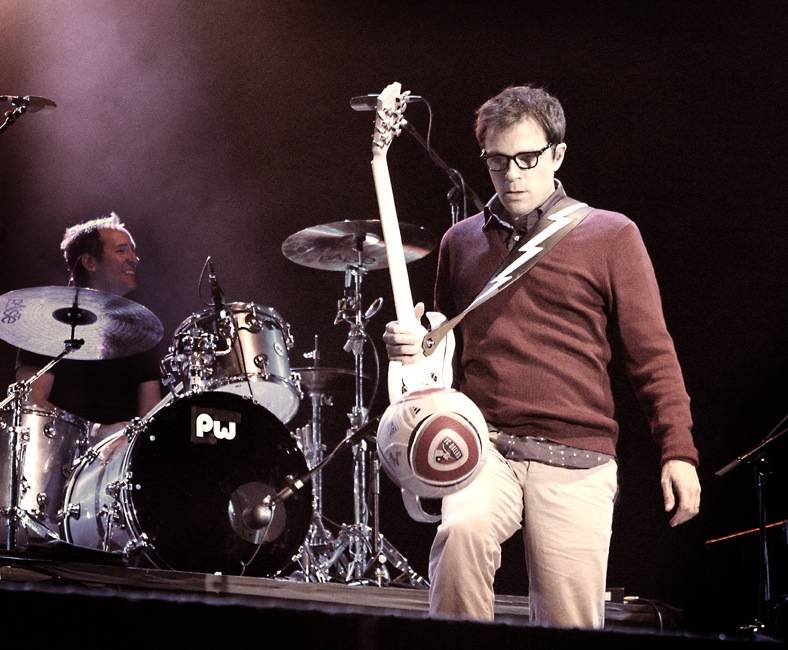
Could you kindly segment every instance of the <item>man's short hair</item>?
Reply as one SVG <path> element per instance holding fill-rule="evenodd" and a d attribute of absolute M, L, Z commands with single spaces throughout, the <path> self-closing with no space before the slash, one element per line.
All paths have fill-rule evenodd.
<path fill-rule="evenodd" d="M 79 286 L 87 286 L 88 276 L 86 269 L 81 262 L 84 255 L 91 255 L 97 260 L 101 260 L 103 255 L 103 244 L 100 233 L 103 230 L 118 230 L 126 232 L 131 237 L 116 213 L 112 211 L 108 216 L 94 219 L 68 227 L 65 231 L 60 247 L 63 252 L 71 281 Z"/>
<path fill-rule="evenodd" d="M 483 149 L 486 136 L 489 131 L 496 131 L 510 127 L 525 117 L 532 119 L 542 127 L 550 144 L 555 145 L 564 142 L 566 127 L 564 111 L 559 101 L 544 89 L 529 85 L 509 86 L 480 106 L 476 112 L 475 134 L 479 144 Z"/>

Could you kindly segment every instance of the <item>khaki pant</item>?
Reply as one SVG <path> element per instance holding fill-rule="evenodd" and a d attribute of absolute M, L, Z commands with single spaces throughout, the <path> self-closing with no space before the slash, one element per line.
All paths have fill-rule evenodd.
<path fill-rule="evenodd" d="M 533 623 L 546 626 L 602 628 L 604 623 L 604 595 L 614 502 L 617 490 L 617 466 L 614 461 L 589 469 L 568 469 L 531 461 L 507 461 L 493 448 L 483 469 L 474 481 L 460 491 L 443 498 L 442 518 L 430 553 L 430 613 L 460 615 L 479 620 L 492 620 L 494 616 L 494 576 L 501 563 L 501 545 L 522 526 L 529 579 L 530 618 Z"/>

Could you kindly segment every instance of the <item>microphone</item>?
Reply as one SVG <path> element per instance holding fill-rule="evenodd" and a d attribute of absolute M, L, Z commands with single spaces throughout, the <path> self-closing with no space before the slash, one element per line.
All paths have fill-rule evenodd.
<path fill-rule="evenodd" d="M 260 503 L 246 507 L 242 512 L 242 522 L 249 528 L 253 530 L 260 530 L 268 526 L 272 522 L 275 505 L 271 495 L 267 495 Z"/>
<path fill-rule="evenodd" d="M 213 265 L 211 257 L 208 257 L 207 263 L 208 267 L 208 278 L 215 309 L 220 313 L 224 306 L 223 299 L 223 293 L 218 284 Z"/>
<path fill-rule="evenodd" d="M 33 96 L 20 96 L 0 95 L 0 101 L 6 101 L 11 103 L 16 107 L 24 106 L 29 112 L 36 112 L 43 109 L 53 109 L 58 106 L 54 101 L 43 97 Z"/>
<path fill-rule="evenodd" d="M 350 98 L 350 107 L 356 111 L 374 111 L 377 107 L 378 94 L 368 94 Z M 415 95 L 408 95 L 403 98 L 408 103 L 425 101 L 423 97 Z"/>

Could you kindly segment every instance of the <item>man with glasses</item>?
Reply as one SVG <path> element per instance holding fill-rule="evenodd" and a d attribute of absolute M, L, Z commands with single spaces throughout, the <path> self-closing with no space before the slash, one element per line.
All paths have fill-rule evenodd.
<path fill-rule="evenodd" d="M 528 568 L 530 619 L 535 623 L 548 626 L 601 628 L 604 623 L 604 591 L 617 483 L 616 444 L 618 436 L 609 370 L 615 349 L 620 354 L 661 451 L 661 485 L 671 527 L 687 521 L 699 512 L 698 454 L 692 440 L 689 401 L 671 337 L 666 329 L 653 268 L 636 225 L 621 213 L 593 209 L 528 274 L 467 314 L 458 327 L 455 385 L 478 405 L 488 423 L 493 448 L 481 473 L 461 491 L 443 498 L 441 518 L 430 555 L 430 611 L 492 621 L 494 613 L 493 580 L 501 560 L 501 544 L 522 527 Z M 556 174 L 566 155 L 564 112 L 558 100 L 539 87 L 511 86 L 483 104 L 476 112 L 476 134 L 495 192 L 484 211 L 451 227 L 441 242 L 435 292 L 436 308 L 450 319 L 469 305 L 513 249 L 529 239 L 542 217 L 567 195 Z M 424 328 L 389 322 L 384 337 L 390 360 L 419 362 Z"/>

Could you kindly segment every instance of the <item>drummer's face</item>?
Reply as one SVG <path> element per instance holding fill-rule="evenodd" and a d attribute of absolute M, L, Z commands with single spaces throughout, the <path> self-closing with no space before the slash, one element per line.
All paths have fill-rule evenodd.
<path fill-rule="evenodd" d="M 135 250 L 135 244 L 129 233 L 124 230 L 104 229 L 99 232 L 103 246 L 102 258 L 98 260 L 89 256 L 85 263 L 89 276 L 90 287 L 123 296 L 137 287 L 136 270 L 139 260 Z"/>

